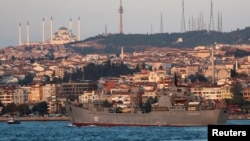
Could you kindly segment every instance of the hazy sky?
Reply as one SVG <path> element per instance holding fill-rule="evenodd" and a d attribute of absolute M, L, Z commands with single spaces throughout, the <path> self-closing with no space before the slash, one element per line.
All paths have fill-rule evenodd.
<path fill-rule="evenodd" d="M 0 33 L 0 48 L 3 48 L 7 46 L 14 46 L 18 45 L 18 24 L 21 23 L 22 27 L 22 41 L 26 42 L 26 23 L 29 22 L 30 26 L 30 42 L 42 42 L 42 19 L 45 18 L 45 38 L 49 40 L 50 26 L 50 17 L 53 16 L 53 32 L 56 32 L 58 28 L 63 26 L 69 28 L 69 19 L 72 18 L 72 28 L 74 34 L 77 35 L 77 20 L 79 16 L 81 20 L 81 40 L 104 33 L 105 31 L 105 25 L 107 25 L 107 31 L 110 33 L 119 33 L 119 15 L 118 11 L 120 4 L 120 0 L 0 0 L 0 16 L 1 20 Z M 142 33 L 140 34 L 153 33 L 160 33 L 161 14 L 162 12 L 163 26 L 163 31 L 171 33 L 176 32 L 181 32 L 182 0 L 123 0 L 123 6 L 124 10 L 123 17 L 124 33 L 129 34 Z M 243 29 L 250 25 L 250 0 L 213 0 L 213 15 L 215 28 L 217 29 L 217 18 L 218 12 L 221 12 L 223 21 L 222 23 L 224 33 L 238 29 L 236 28 Z M 200 13 L 203 15 L 204 23 L 208 26 L 210 19 L 210 6 L 211 0 L 184 0 L 185 6 L 185 20 L 186 30 L 189 30 L 189 23 L 190 19 L 199 17 Z"/>

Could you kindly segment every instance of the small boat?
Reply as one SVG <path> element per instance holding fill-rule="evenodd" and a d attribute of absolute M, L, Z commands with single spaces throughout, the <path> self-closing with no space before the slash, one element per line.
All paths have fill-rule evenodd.
<path fill-rule="evenodd" d="M 20 120 L 16 117 L 10 117 L 7 122 L 9 124 L 20 124 Z"/>

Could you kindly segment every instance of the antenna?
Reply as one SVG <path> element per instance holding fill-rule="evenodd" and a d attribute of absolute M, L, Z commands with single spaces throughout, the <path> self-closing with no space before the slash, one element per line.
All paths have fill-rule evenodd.
<path fill-rule="evenodd" d="M 29 22 L 27 22 L 27 45 L 29 45 Z"/>
<path fill-rule="evenodd" d="M 123 20 L 122 15 L 124 12 L 124 10 L 122 6 L 122 0 L 120 0 L 120 7 L 118 11 L 120 14 L 120 33 L 123 34 Z"/>
<path fill-rule="evenodd" d="M 45 43 L 45 39 L 44 26 L 44 17 L 42 20 L 42 43 Z"/>
<path fill-rule="evenodd" d="M 23 44 L 22 43 L 21 38 L 21 24 L 20 22 L 18 27 L 19 39 L 19 45 Z"/>
<path fill-rule="evenodd" d="M 222 13 L 221 11 L 220 20 L 220 29 L 222 33 L 223 29 L 222 22 L 223 24 L 222 17 Z"/>
<path fill-rule="evenodd" d="M 107 25 L 105 25 L 105 35 L 107 35 Z"/>
<path fill-rule="evenodd" d="M 50 36 L 51 40 L 50 38 L 50 44 L 52 44 L 52 39 L 53 41 L 52 36 L 53 32 L 52 34 L 53 27 L 53 23 L 52 19 L 53 20 L 51 15 L 50 24 Z"/>
<path fill-rule="evenodd" d="M 162 14 L 161 12 L 161 16 L 160 29 L 160 33 L 161 33 L 165 32 L 163 30 L 163 21 Z"/>
<path fill-rule="evenodd" d="M 181 28 L 181 32 L 185 32 L 186 31 L 185 22 L 184 8 L 184 0 L 182 0 L 182 15 Z"/>
<path fill-rule="evenodd" d="M 214 30 L 214 24 L 213 11 L 213 4 L 212 0 L 211 0 L 211 4 L 210 17 L 209 30 L 211 30 L 209 31 Z"/>

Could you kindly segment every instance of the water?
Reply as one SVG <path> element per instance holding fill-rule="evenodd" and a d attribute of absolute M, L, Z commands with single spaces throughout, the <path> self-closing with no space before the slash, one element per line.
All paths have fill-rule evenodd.
<path fill-rule="evenodd" d="M 72 126 L 68 121 L 51 121 L 47 122 L 35 121 L 22 121 L 21 124 L 16 124 L 10 125 L 5 122 L 0 122 L 0 141 L 188 141 L 186 140 L 195 141 L 207 141 L 207 127 L 97 127 L 93 126 L 85 127 L 76 127 Z M 250 125 L 250 120 L 229 120 L 227 124 L 234 125 Z"/>

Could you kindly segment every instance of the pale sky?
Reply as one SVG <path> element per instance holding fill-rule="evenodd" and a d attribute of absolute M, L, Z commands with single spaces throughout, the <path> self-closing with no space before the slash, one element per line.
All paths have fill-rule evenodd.
<path fill-rule="evenodd" d="M 26 25 L 29 21 L 30 35 L 30 42 L 42 42 L 42 19 L 45 18 L 45 38 L 50 39 L 50 17 L 53 16 L 53 33 L 57 31 L 58 28 L 63 27 L 69 28 L 69 20 L 72 19 L 72 28 L 73 32 L 77 37 L 77 20 L 79 16 L 81 20 L 81 40 L 104 33 L 106 24 L 108 33 L 119 33 L 119 15 L 118 11 L 120 4 L 120 0 L 0 0 L 0 16 L 1 20 L 0 33 L 0 49 L 9 46 L 18 46 L 18 26 L 20 22 L 22 26 L 22 41 L 26 43 Z M 124 11 L 123 16 L 123 30 L 125 34 L 137 34 L 160 33 L 161 17 L 162 12 L 163 31 L 168 33 L 181 32 L 182 0 L 123 0 L 123 7 Z M 213 0 L 213 16 L 215 29 L 217 30 L 218 12 L 222 12 L 222 28 L 224 32 L 229 32 L 237 29 L 243 29 L 250 25 L 250 0 Z M 201 12 L 203 16 L 204 22 L 207 26 L 210 22 L 210 6 L 211 0 L 184 0 L 185 22 L 187 32 L 189 29 L 189 22 L 192 18 L 198 18 Z"/>

